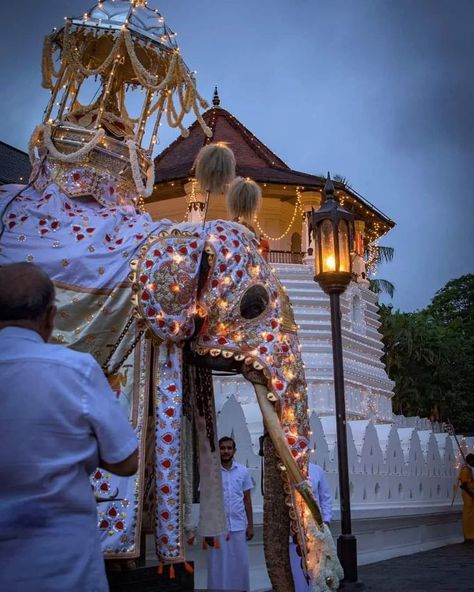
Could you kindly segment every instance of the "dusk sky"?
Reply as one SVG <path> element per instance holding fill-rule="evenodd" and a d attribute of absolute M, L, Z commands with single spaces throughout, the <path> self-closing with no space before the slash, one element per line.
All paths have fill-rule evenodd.
<path fill-rule="evenodd" d="M 395 261 L 381 268 L 378 275 L 395 283 L 394 307 L 407 311 L 423 308 L 447 281 L 473 271 L 474 221 L 472 170 L 474 154 L 474 4 L 471 0 L 223 0 L 150 0 L 148 4 L 162 12 L 171 28 L 178 33 L 177 40 L 189 68 L 196 70 L 200 93 L 211 99 L 214 85 L 218 84 L 222 104 L 293 169 L 316 174 L 329 170 L 346 177 L 354 188 L 398 224 L 380 243 L 395 247 Z M 24 150 L 33 129 L 40 121 L 49 94 L 40 87 L 40 68 L 43 37 L 54 26 L 61 26 L 64 16 L 80 15 L 92 6 L 90 0 L 25 0 L 2 5 L 1 37 L 0 139 Z M 161 148 L 176 137 L 176 132 L 163 129 Z"/>

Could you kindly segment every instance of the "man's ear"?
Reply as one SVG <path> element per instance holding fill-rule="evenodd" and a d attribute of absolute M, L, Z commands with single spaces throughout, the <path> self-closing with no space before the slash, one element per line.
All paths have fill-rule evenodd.
<path fill-rule="evenodd" d="M 47 310 L 46 313 L 45 323 L 45 327 L 47 334 L 47 340 L 49 340 L 54 329 L 54 324 L 55 318 L 57 311 L 57 306 L 55 305 L 50 305 Z"/>

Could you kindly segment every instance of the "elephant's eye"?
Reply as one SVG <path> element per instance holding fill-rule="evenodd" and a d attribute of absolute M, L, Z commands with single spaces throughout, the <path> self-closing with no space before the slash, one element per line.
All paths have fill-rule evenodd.
<path fill-rule="evenodd" d="M 262 285 L 254 285 L 247 289 L 240 301 L 240 312 L 242 317 L 246 319 L 255 319 L 263 313 L 269 304 L 269 296 L 267 291 Z"/>

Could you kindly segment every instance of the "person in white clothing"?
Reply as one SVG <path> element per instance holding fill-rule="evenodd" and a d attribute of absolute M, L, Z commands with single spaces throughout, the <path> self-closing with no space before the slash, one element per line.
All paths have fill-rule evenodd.
<path fill-rule="evenodd" d="M 235 441 L 229 437 L 223 437 L 219 441 L 224 504 L 228 533 L 217 537 L 213 547 L 208 548 L 208 578 L 207 587 L 209 591 L 216 590 L 232 590 L 246 592 L 250 592 L 249 577 L 249 566 L 247 542 L 254 537 L 251 495 L 252 483 L 248 469 L 234 460 L 236 449 Z"/>
<path fill-rule="evenodd" d="M 308 466 L 308 478 L 312 485 L 313 493 L 320 509 L 323 521 L 329 526 L 333 514 L 332 503 L 332 499 L 327 481 L 325 477 L 323 469 L 319 465 L 310 462 Z M 299 557 L 296 550 L 297 546 L 291 539 L 290 544 L 290 556 L 292 571 L 295 587 L 295 592 L 309 592 L 310 588 L 303 571 L 301 563 L 301 557 Z"/>
<path fill-rule="evenodd" d="M 88 476 L 98 466 L 121 476 L 133 475 L 137 471 L 138 457 L 136 436 L 97 363 L 89 354 L 76 352 L 62 345 L 48 344 L 56 312 L 54 284 L 42 270 L 31 264 L 19 263 L 0 267 L 0 590 L 11 592 L 108 592 L 108 587 L 97 525 L 97 507 Z"/>

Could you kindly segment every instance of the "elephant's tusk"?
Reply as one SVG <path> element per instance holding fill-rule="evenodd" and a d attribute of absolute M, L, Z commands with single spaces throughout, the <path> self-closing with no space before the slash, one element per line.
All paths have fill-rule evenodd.
<path fill-rule="evenodd" d="M 310 487 L 305 487 L 305 479 L 292 455 L 281 426 L 279 418 L 273 404 L 267 399 L 267 387 L 257 383 L 253 384 L 265 424 L 267 430 L 270 436 L 276 451 L 283 463 L 287 471 L 291 483 L 296 486 L 298 491 L 305 501 L 318 526 L 322 527 L 323 522 L 320 510 L 315 500 Z"/>

